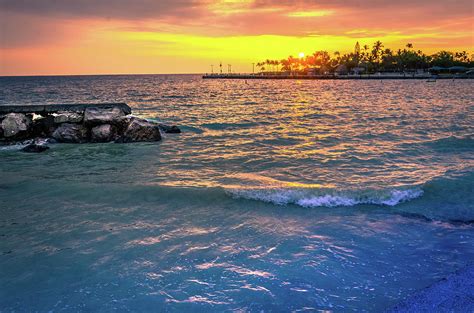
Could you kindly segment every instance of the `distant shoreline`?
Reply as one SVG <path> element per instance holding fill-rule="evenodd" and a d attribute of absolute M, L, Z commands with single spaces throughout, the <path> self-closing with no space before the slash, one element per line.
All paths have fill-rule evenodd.
<path fill-rule="evenodd" d="M 194 76 L 198 75 L 201 76 L 204 74 L 201 72 L 199 73 L 152 73 L 146 74 L 146 73 L 114 74 L 101 73 L 97 74 L 47 74 L 41 75 L 43 74 L 34 75 L 36 74 L 26 75 L 0 75 L 0 79 L 5 78 L 37 78 L 46 77 L 44 78 L 51 77 L 89 77 L 112 76 Z"/>
<path fill-rule="evenodd" d="M 427 80 L 450 79 L 474 79 L 474 76 L 448 75 L 437 76 L 431 75 L 378 75 L 374 74 L 368 75 L 301 75 L 259 75 L 237 74 L 207 74 L 202 76 L 203 79 L 283 79 L 306 80 L 415 80 Z"/>

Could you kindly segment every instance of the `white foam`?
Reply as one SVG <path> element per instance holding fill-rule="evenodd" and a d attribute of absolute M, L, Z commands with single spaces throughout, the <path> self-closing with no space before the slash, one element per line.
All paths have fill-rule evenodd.
<path fill-rule="evenodd" d="M 360 203 L 354 199 L 348 197 L 340 196 L 326 195 L 319 196 L 308 198 L 303 198 L 295 203 L 303 207 L 326 207 L 347 206 L 353 206 Z"/>
<path fill-rule="evenodd" d="M 423 191 L 419 188 L 403 189 L 397 189 L 382 191 L 340 191 L 320 189 L 282 188 L 233 188 L 226 191 L 234 197 L 262 201 L 280 205 L 293 204 L 308 208 L 321 207 L 355 206 L 361 204 L 371 204 L 393 206 L 415 199 L 423 195 Z"/>
<path fill-rule="evenodd" d="M 396 190 L 392 190 L 391 193 L 391 197 L 388 199 L 381 202 L 381 204 L 387 205 L 390 206 L 394 206 L 400 203 L 415 199 L 422 196 L 424 191 L 418 188 L 416 189 Z"/>
<path fill-rule="evenodd" d="M 5 145 L 0 146 L 0 151 L 11 151 L 20 150 L 28 144 L 20 143 L 15 143 L 17 144 Z"/>

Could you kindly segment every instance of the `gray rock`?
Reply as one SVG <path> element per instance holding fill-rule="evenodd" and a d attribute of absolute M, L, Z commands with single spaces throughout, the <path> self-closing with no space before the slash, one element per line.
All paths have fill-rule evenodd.
<path fill-rule="evenodd" d="M 83 120 L 83 114 L 75 112 L 69 112 L 66 111 L 62 112 L 58 112 L 54 117 L 54 122 L 57 123 L 81 123 Z"/>
<path fill-rule="evenodd" d="M 45 151 L 49 149 L 49 147 L 44 145 L 30 144 L 21 149 L 22 152 L 33 153 L 40 153 Z"/>
<path fill-rule="evenodd" d="M 3 119 L 0 125 L 0 128 L 2 128 L 3 134 L 4 137 L 14 139 L 19 139 L 28 137 L 28 132 L 32 122 L 28 117 L 23 114 L 19 113 L 8 113 Z"/>
<path fill-rule="evenodd" d="M 121 119 L 126 115 L 121 108 L 117 107 L 113 107 L 111 108 L 87 108 L 84 113 L 84 123 L 91 125 L 106 124 L 114 124 L 119 123 Z"/>
<path fill-rule="evenodd" d="M 114 141 L 117 137 L 117 132 L 116 128 L 112 125 L 108 124 L 104 124 L 102 125 L 96 126 L 92 128 L 91 133 L 91 141 L 94 142 L 107 142 Z"/>
<path fill-rule="evenodd" d="M 80 124 L 63 123 L 54 131 L 52 135 L 54 139 L 55 139 L 59 142 L 72 143 L 82 143 L 87 141 L 88 137 L 88 133 L 87 129 L 84 125 Z"/>
<path fill-rule="evenodd" d="M 129 118 L 129 122 L 120 141 L 127 142 L 154 141 L 158 141 L 161 140 L 161 135 L 159 125 L 156 123 L 150 122 L 146 120 L 138 118 L 133 117 Z"/>

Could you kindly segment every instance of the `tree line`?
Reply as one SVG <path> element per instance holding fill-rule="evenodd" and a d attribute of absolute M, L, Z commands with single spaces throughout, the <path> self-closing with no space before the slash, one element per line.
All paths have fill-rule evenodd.
<path fill-rule="evenodd" d="M 302 73 L 310 70 L 318 74 L 331 73 L 342 68 L 348 71 L 356 69 L 362 72 L 370 73 L 379 72 L 401 72 L 421 70 L 425 70 L 435 67 L 442 67 L 447 68 L 455 66 L 474 67 L 474 55 L 470 55 L 465 51 L 458 52 L 442 51 L 429 55 L 420 50 L 415 50 L 412 43 L 408 43 L 403 49 L 399 49 L 395 51 L 385 47 L 381 41 L 376 41 L 371 47 L 367 45 L 359 48 L 359 43 L 356 44 L 354 52 L 343 54 L 336 52 L 331 56 L 327 51 L 316 51 L 312 54 L 301 58 L 290 56 L 288 58 L 280 60 L 272 60 L 268 59 L 256 64 L 257 68 L 263 72 L 281 72 Z"/>

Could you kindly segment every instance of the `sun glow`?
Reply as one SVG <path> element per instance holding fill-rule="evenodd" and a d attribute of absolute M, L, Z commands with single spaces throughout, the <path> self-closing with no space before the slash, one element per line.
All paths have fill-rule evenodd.
<path fill-rule="evenodd" d="M 301 52 L 298 54 L 299 58 L 304 58 L 305 56 L 306 55 L 302 52 Z"/>

